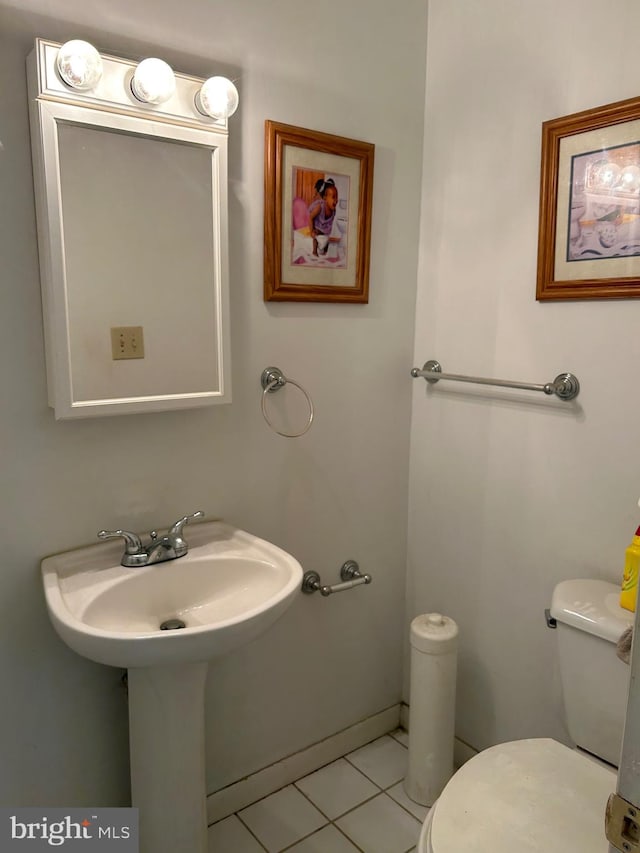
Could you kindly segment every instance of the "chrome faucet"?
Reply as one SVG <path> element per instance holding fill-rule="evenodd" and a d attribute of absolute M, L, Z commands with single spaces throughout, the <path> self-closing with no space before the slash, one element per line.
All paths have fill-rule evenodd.
<path fill-rule="evenodd" d="M 125 540 L 125 551 L 121 560 L 121 565 L 128 567 L 139 567 L 175 559 L 186 555 L 188 551 L 188 545 L 183 536 L 183 528 L 191 520 L 204 517 L 202 510 L 178 519 L 168 530 L 167 534 L 159 538 L 156 531 L 151 531 L 149 544 L 144 546 L 138 534 L 123 530 L 108 531 L 104 530 L 98 532 L 97 537 L 103 540 L 120 537 Z"/>

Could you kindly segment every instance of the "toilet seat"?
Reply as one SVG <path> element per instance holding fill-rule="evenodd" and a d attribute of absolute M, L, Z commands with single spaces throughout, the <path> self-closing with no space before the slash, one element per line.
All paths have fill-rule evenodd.
<path fill-rule="evenodd" d="M 419 853 L 510 853 L 565 853 L 570 850 L 585 853 L 606 853 L 608 846 L 604 832 L 604 816 L 607 799 L 617 786 L 614 771 L 598 765 L 552 739 L 531 739 L 499 744 L 480 753 L 464 765 L 450 780 L 424 823 L 417 849 Z"/>

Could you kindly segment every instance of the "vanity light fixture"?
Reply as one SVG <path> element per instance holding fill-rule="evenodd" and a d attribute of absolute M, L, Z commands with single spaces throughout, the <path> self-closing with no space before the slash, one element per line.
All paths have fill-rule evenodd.
<path fill-rule="evenodd" d="M 239 105 L 239 96 L 235 85 L 227 78 L 220 76 L 214 76 L 206 80 L 195 96 L 195 106 L 200 113 L 216 119 L 225 119 L 233 115 Z"/>
<path fill-rule="evenodd" d="M 54 54 L 57 77 L 69 88 L 82 92 L 93 90 L 96 97 L 119 100 L 113 85 L 116 79 L 113 69 L 122 67 L 111 62 L 111 57 L 105 57 L 105 66 L 102 56 L 94 46 L 80 39 L 73 39 L 59 46 L 51 44 L 58 52 Z M 160 58 L 149 57 L 136 64 L 128 63 L 130 69 L 125 69 L 126 77 L 120 80 L 126 91 L 138 101 L 153 106 L 161 105 L 170 100 L 176 91 L 177 79 L 170 65 Z M 239 103 L 238 90 L 232 81 L 222 76 L 213 76 L 203 81 L 194 96 L 192 89 L 186 105 L 190 102 L 198 117 L 203 116 L 224 123 L 237 110 Z M 185 84 L 181 82 L 179 86 L 179 101 L 183 101 Z M 105 67 L 105 79 L 108 85 L 99 87 Z M 190 78 L 196 86 L 201 82 L 194 78 Z M 185 79 L 185 75 L 178 75 L 181 81 Z"/>
<path fill-rule="evenodd" d="M 175 91 L 176 85 L 174 72 L 166 62 L 157 58 L 147 58 L 138 64 L 131 81 L 131 89 L 133 94 L 138 100 L 151 104 L 162 104 L 169 100 Z"/>
<path fill-rule="evenodd" d="M 57 70 L 64 83 L 76 90 L 87 91 L 95 87 L 101 79 L 103 71 L 103 64 L 100 54 L 90 43 L 75 38 L 65 43 L 60 47 L 56 59 Z"/>

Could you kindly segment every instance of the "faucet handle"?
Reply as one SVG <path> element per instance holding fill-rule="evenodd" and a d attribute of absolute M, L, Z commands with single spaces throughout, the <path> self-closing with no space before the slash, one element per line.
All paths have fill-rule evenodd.
<path fill-rule="evenodd" d="M 192 520 L 204 517 L 204 512 L 199 510 L 190 515 L 186 515 L 175 522 L 168 530 L 168 537 L 174 539 L 181 539 L 184 525 L 188 523 Z"/>
<path fill-rule="evenodd" d="M 142 542 L 137 534 L 119 529 L 118 530 L 112 531 L 102 530 L 98 532 L 97 537 L 103 540 L 120 537 L 124 539 L 126 544 L 125 549 L 126 554 L 131 555 L 140 554 L 143 550 Z"/>
<path fill-rule="evenodd" d="M 184 525 L 193 519 L 201 518 L 205 515 L 201 510 L 194 513 L 183 517 L 175 522 L 169 529 L 167 534 L 167 538 L 170 542 L 176 557 L 184 556 L 188 551 L 188 544 L 184 539 L 182 534 Z"/>

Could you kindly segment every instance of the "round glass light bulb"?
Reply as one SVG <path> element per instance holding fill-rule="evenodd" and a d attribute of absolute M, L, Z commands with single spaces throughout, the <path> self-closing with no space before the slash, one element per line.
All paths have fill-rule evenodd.
<path fill-rule="evenodd" d="M 131 83 L 132 92 L 137 99 L 146 103 L 155 104 L 161 104 L 169 100 L 174 93 L 176 85 L 174 73 L 170 66 L 162 60 L 157 58 L 146 58 L 136 68 Z"/>
<path fill-rule="evenodd" d="M 610 162 L 604 162 L 598 169 L 596 173 L 596 178 L 597 184 L 600 189 L 612 189 L 616 184 L 620 175 L 620 168 L 617 164 Z"/>
<path fill-rule="evenodd" d="M 640 187 L 640 167 L 633 165 L 627 165 L 623 171 L 620 180 L 621 187 L 626 191 L 636 193 Z"/>
<path fill-rule="evenodd" d="M 224 119 L 230 117 L 237 109 L 239 102 L 239 96 L 236 87 L 229 79 L 219 76 L 214 76 L 205 81 L 195 98 L 196 108 L 203 114 L 216 119 Z"/>
<path fill-rule="evenodd" d="M 88 42 L 78 39 L 69 41 L 62 45 L 58 52 L 56 59 L 57 69 L 63 81 L 69 86 L 77 90 L 84 91 L 94 88 L 100 80 L 103 72 L 103 65 L 99 52 Z"/>

